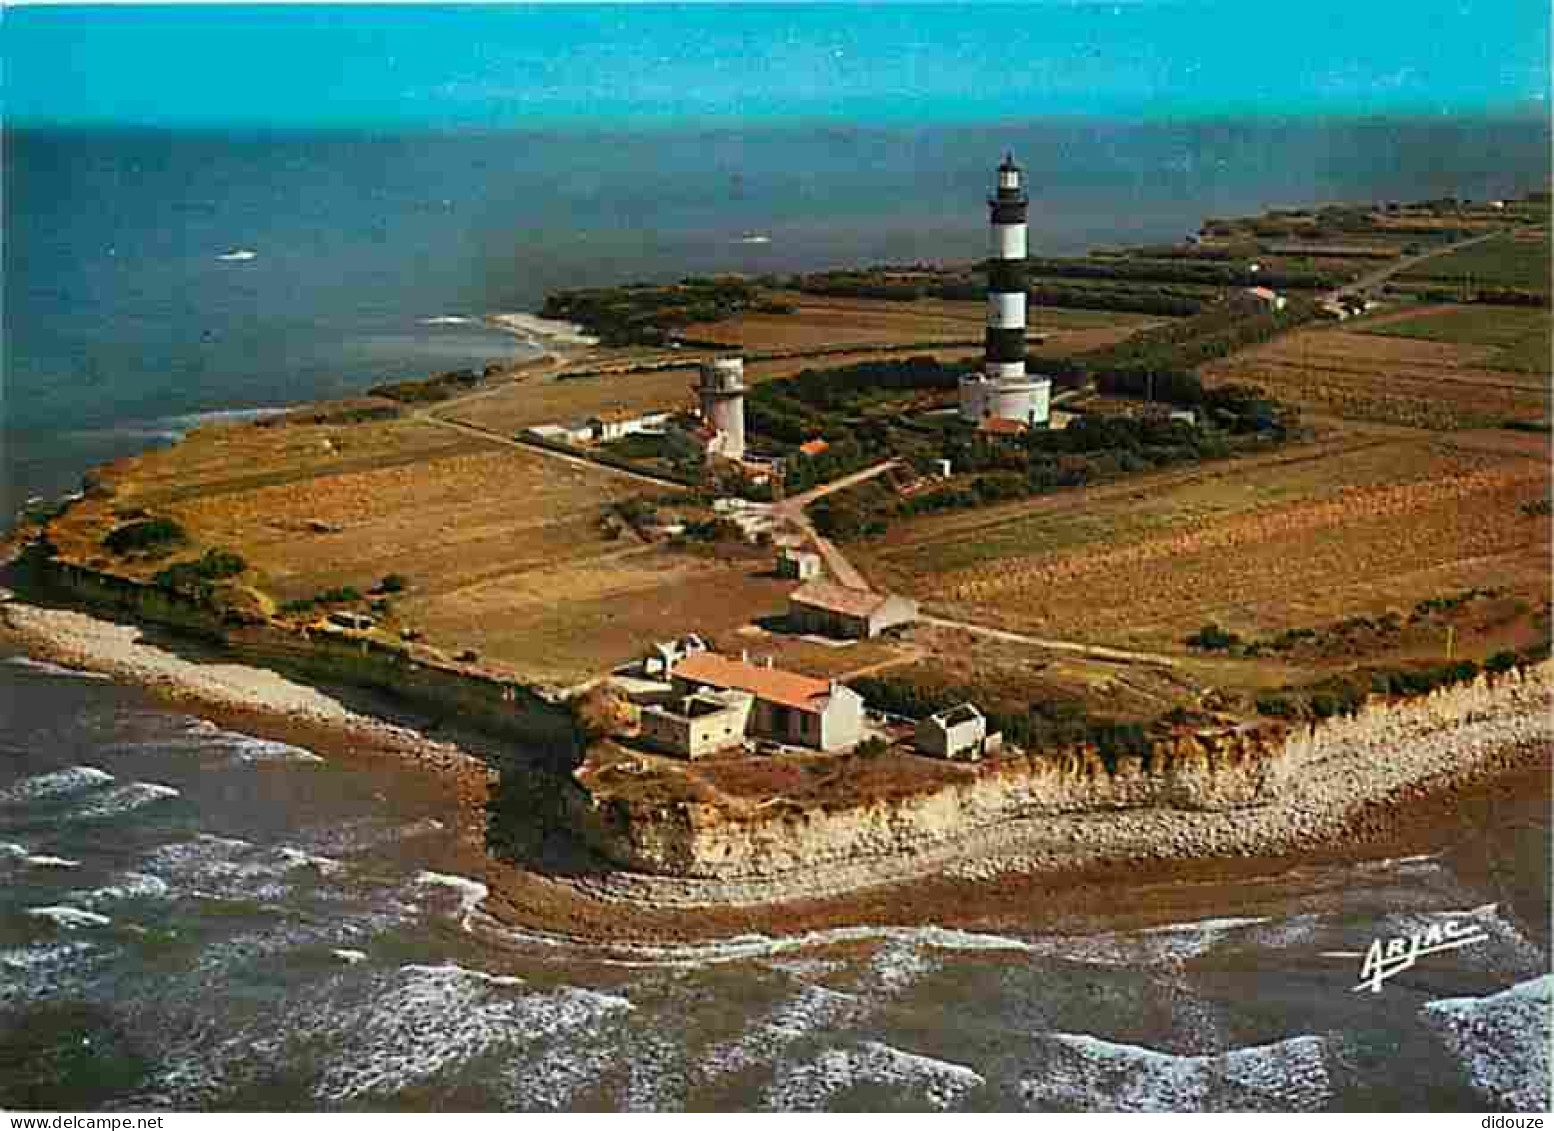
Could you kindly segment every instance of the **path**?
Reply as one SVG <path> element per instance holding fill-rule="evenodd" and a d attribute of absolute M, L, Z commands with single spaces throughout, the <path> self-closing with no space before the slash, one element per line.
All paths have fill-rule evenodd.
<path fill-rule="evenodd" d="M 1148 664 L 1175 668 L 1179 660 L 1160 654 L 1130 651 L 1080 643 L 1039 638 L 981 625 L 926 615 L 921 615 L 920 622 L 938 627 L 962 631 L 1004 642 L 1028 645 L 1048 650 L 1064 652 L 1111 662 Z"/>
<path fill-rule="evenodd" d="M 577 455 L 567 454 L 537 443 L 474 425 L 438 416 L 428 409 L 415 409 L 410 415 L 417 420 L 569 463 L 580 468 L 607 473 L 659 488 L 668 487 L 683 491 L 687 489 L 684 483 L 665 477 L 659 477 L 647 472 L 632 471 Z"/>
<path fill-rule="evenodd" d="M 1498 228 L 1475 237 L 1435 248 L 1413 256 L 1398 259 L 1322 296 L 1322 301 L 1332 301 L 1368 290 L 1397 274 L 1427 260 L 1485 242 L 1504 233 Z"/>
<path fill-rule="evenodd" d="M 836 582 L 846 587 L 866 590 L 870 588 L 867 580 L 850 562 L 836 545 L 819 534 L 805 512 L 805 507 L 816 500 L 874 478 L 897 465 L 899 461 L 892 459 L 821 485 L 770 506 L 770 513 L 774 518 L 787 521 L 799 529 L 814 546 L 825 562 L 827 570 Z"/>

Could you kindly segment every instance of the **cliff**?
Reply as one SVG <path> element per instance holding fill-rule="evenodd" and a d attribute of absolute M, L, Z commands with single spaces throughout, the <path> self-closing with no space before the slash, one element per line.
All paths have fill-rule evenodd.
<path fill-rule="evenodd" d="M 1355 715 L 1288 729 L 1276 726 L 1184 735 L 1157 743 L 1146 758 L 1122 758 L 1111 771 L 1090 747 L 988 763 L 976 775 L 916 796 L 833 809 L 776 804 L 744 808 L 694 802 L 660 805 L 596 796 L 574 780 L 563 801 L 571 823 L 596 851 L 631 872 L 723 885 L 703 890 L 660 885 L 655 899 L 772 899 L 774 883 L 795 889 L 787 894 L 817 894 L 951 864 L 964 873 L 981 874 L 1010 861 L 1059 864 L 1088 858 L 1262 852 L 1304 843 L 1336 830 L 1356 811 L 1419 783 L 1479 772 L 1548 744 L 1551 665 L 1547 662 L 1405 700 L 1372 700 Z"/>

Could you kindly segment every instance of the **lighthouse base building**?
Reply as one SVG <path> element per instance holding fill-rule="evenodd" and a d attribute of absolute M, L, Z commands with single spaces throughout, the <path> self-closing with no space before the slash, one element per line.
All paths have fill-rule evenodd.
<path fill-rule="evenodd" d="M 1014 379 L 991 377 L 981 371 L 964 375 L 959 381 L 959 415 L 966 422 L 979 423 L 991 419 L 1007 419 L 1032 427 L 1045 426 L 1050 419 L 1050 379 L 1036 377 Z"/>

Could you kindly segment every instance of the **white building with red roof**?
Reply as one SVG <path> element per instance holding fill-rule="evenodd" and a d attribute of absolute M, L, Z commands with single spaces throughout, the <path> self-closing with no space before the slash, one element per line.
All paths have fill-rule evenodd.
<path fill-rule="evenodd" d="M 860 695 L 836 681 L 826 681 L 711 652 L 688 656 L 677 663 L 671 673 L 676 695 L 691 696 L 703 691 L 748 693 L 754 700 L 748 723 L 751 735 L 827 751 L 844 749 L 857 744 L 863 736 L 864 703 Z"/>

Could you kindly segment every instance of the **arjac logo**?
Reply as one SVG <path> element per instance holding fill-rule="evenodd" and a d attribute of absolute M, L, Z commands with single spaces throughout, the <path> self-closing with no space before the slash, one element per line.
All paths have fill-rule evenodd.
<path fill-rule="evenodd" d="M 1455 919 L 1449 919 L 1431 926 L 1425 931 L 1402 937 L 1374 940 L 1365 953 L 1358 984 L 1352 988 L 1354 993 L 1367 989 L 1374 993 L 1379 993 L 1385 981 L 1414 966 L 1418 959 L 1426 955 L 1456 949 L 1487 940 L 1489 936 L 1476 924 Z"/>

